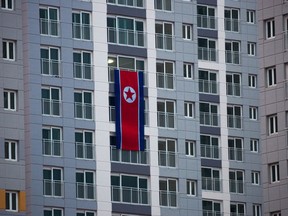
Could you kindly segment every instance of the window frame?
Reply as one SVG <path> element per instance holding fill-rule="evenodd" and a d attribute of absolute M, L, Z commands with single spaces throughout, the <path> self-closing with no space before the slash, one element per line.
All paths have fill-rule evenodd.
<path fill-rule="evenodd" d="M 259 141 L 260 140 L 251 138 L 250 141 L 250 152 L 255 153 L 259 153 Z"/>
<path fill-rule="evenodd" d="M 49 46 L 41 46 L 40 49 L 40 53 L 41 71 L 41 75 L 46 76 L 51 76 L 60 77 L 61 75 L 61 71 L 60 67 L 61 61 L 61 51 L 59 47 Z M 46 72 L 45 74 L 44 65 L 44 64 L 48 64 L 48 73 Z M 42 51 L 45 56 L 44 51 L 47 52 L 48 56 L 48 58 L 46 58 L 42 57 Z M 55 65 L 57 65 L 57 71 L 59 73 L 55 73 L 53 69 L 54 69 Z M 56 59 L 53 55 L 53 51 L 56 51 Z"/>
<path fill-rule="evenodd" d="M 217 40 L 212 38 L 204 37 L 198 37 L 197 43 L 198 47 L 198 60 L 203 61 L 213 62 L 217 62 L 217 56 L 218 58 L 217 51 Z M 205 54 L 207 51 L 207 55 L 205 55 Z M 206 50 L 206 52 L 205 53 L 205 48 Z M 201 42 L 202 39 L 202 44 Z"/>
<path fill-rule="evenodd" d="M 276 134 L 278 134 L 278 119 L 277 114 L 273 115 L 267 117 L 268 119 L 268 135 L 270 136 Z"/>
<path fill-rule="evenodd" d="M 188 101 L 184 101 L 184 117 L 187 118 L 191 119 L 195 118 L 195 103 L 193 102 Z"/>
<path fill-rule="evenodd" d="M 251 88 L 257 88 L 257 75 L 251 74 L 249 74 L 248 77 L 248 87 Z"/>
<path fill-rule="evenodd" d="M 51 216 L 55 216 L 56 212 L 55 214 L 55 211 L 61 211 L 61 216 L 63 216 L 63 209 L 59 208 L 52 208 L 44 207 L 43 211 L 43 215 L 45 216 L 45 211 L 47 211 L 51 212 Z"/>
<path fill-rule="evenodd" d="M 60 19 L 59 8 L 55 7 L 47 6 L 42 6 L 40 5 L 39 9 L 39 13 L 40 29 L 40 35 L 56 37 L 58 37 L 60 36 L 60 32 L 59 25 Z M 42 20 L 46 18 L 40 18 L 40 10 L 47 10 L 47 14 L 48 16 L 46 20 L 47 24 L 47 34 L 46 34 L 41 31 L 42 29 Z M 53 9 L 57 11 L 57 19 L 55 20 L 50 18 L 50 9 Z M 57 34 L 52 34 L 51 26 L 49 25 L 54 22 L 55 22 L 57 26 Z"/>
<path fill-rule="evenodd" d="M 251 171 L 251 184 L 254 185 L 260 185 L 260 179 L 261 181 L 260 176 L 260 171 Z"/>
<path fill-rule="evenodd" d="M 83 80 L 93 80 L 93 62 L 92 57 L 93 55 L 91 51 L 82 50 L 78 50 L 74 49 L 73 52 L 73 77 L 74 79 Z M 90 69 L 90 78 L 86 78 L 86 69 L 87 71 L 89 67 Z M 75 55 L 80 55 L 80 62 L 75 61 Z M 79 78 L 79 75 L 78 77 L 76 72 L 77 72 L 76 68 L 79 68 L 80 66 L 80 70 L 81 74 Z M 85 55 L 89 55 L 89 62 L 87 63 L 84 62 L 88 60 L 85 59 Z"/>
<path fill-rule="evenodd" d="M 226 94 L 229 96 L 237 97 L 241 97 L 242 95 L 242 91 L 241 93 L 242 87 L 242 78 L 240 73 L 227 72 L 226 75 L 226 86 L 227 86 L 226 90 Z M 237 84 L 237 78 L 239 82 Z M 229 79 L 232 82 L 228 82 Z"/>
<path fill-rule="evenodd" d="M 273 39 L 274 39 L 276 35 L 275 34 L 275 20 L 273 19 L 269 19 L 263 22 L 265 22 L 265 35 L 266 40 Z"/>
<path fill-rule="evenodd" d="M 10 90 L 4 89 L 3 93 L 4 105 L 4 110 L 11 111 L 17 111 L 17 91 L 13 90 Z M 7 106 L 5 106 L 5 97 L 7 101 Z M 4 95 L 6 94 L 7 96 Z"/>
<path fill-rule="evenodd" d="M 205 5 L 197 4 L 197 28 L 209 29 L 216 30 L 217 28 L 217 8 L 211 6 Z M 200 14 L 199 11 L 201 8 L 205 10 L 205 14 Z M 211 15 L 211 12 L 214 13 L 214 16 Z M 205 20 L 207 20 L 207 24 L 203 24 L 205 23 Z M 213 20 L 215 22 L 210 22 Z M 199 21 L 200 19 L 200 23 Z"/>
<path fill-rule="evenodd" d="M 3 39 L 2 42 L 2 56 L 3 60 L 10 61 L 16 61 L 16 42 L 12 40 Z M 12 46 L 12 50 L 10 50 L 10 46 Z M 12 51 L 12 55 L 11 53 Z"/>
<path fill-rule="evenodd" d="M 225 31 L 231 32 L 235 32 L 239 33 L 240 31 L 240 22 L 239 24 L 240 18 L 240 9 L 238 8 L 229 8 L 225 7 L 224 10 L 224 27 Z M 237 18 L 233 18 L 233 16 L 236 14 L 232 14 L 236 12 L 237 12 Z M 235 27 L 235 23 L 237 23 L 237 25 L 236 29 L 234 29 Z M 226 17 L 227 13 L 229 13 L 229 17 Z"/>
<path fill-rule="evenodd" d="M 93 160 L 95 159 L 95 155 L 94 151 L 95 145 L 95 138 L 94 131 L 90 130 L 86 130 L 86 129 L 83 130 L 79 129 L 75 129 L 74 135 L 75 135 L 75 157 L 76 159 Z M 78 144 L 81 144 L 81 148 L 83 148 L 83 157 L 79 157 L 78 148 Z M 92 140 L 92 143 L 86 142 L 86 138 L 88 135 L 91 136 Z M 91 157 L 87 157 L 88 155 L 88 147 L 89 147 L 92 149 L 91 153 L 92 151 Z M 76 141 L 76 140 L 80 138 L 81 137 L 78 137 L 81 133 L 82 142 L 80 142 Z M 77 135 L 78 133 L 78 136 Z"/>
<path fill-rule="evenodd" d="M 253 121 L 257 121 L 258 119 L 258 107 L 250 106 L 249 109 L 249 119 Z"/>
<path fill-rule="evenodd" d="M 256 43 L 254 42 L 247 42 L 247 52 L 248 56 L 256 56 Z"/>
<path fill-rule="evenodd" d="M 172 12 L 173 11 L 173 7 L 172 0 L 154 0 L 154 9 L 156 10 L 168 12 Z M 169 7 L 169 3 L 167 7 L 166 1 L 169 1 L 170 3 L 170 10 Z M 156 2 L 161 1 L 158 3 Z M 156 6 L 159 5 L 159 7 Z"/>
<path fill-rule="evenodd" d="M 94 104 L 93 91 L 80 89 L 75 89 L 74 92 L 74 117 L 75 119 L 90 120 L 94 120 Z M 86 105 L 87 107 L 91 106 L 91 118 L 87 118 L 86 110 L 84 113 L 83 110 L 84 108 L 87 109 Z M 81 107 L 81 116 L 80 118 L 77 114 L 76 116 L 76 105 L 78 108 L 79 104 Z M 81 95 L 81 102 L 76 102 L 75 99 L 75 94 Z M 87 98 L 91 100 L 91 103 L 89 103 L 85 102 L 85 94 L 89 94 L 89 98 Z"/>
<path fill-rule="evenodd" d="M 62 116 L 62 105 L 61 107 L 62 101 L 62 91 L 61 87 L 49 86 L 42 86 L 41 89 L 41 93 L 42 111 L 42 115 L 47 116 L 59 117 Z M 49 105 L 49 113 L 46 113 L 44 108 L 45 106 L 43 105 L 47 103 L 48 101 Z M 54 108 L 54 103 L 58 103 L 59 108 L 58 112 L 55 113 Z M 46 93 L 42 91 L 48 91 L 49 95 L 48 98 L 45 98 L 44 95 Z M 58 97 L 58 99 L 54 99 L 53 92 L 57 91 L 57 93 L 56 97 Z"/>
<path fill-rule="evenodd" d="M 174 23 L 172 22 L 156 21 L 155 24 L 155 49 L 158 50 L 173 51 L 174 49 L 174 34 L 175 36 L 174 29 Z M 159 43 L 158 45 L 158 38 L 160 38 L 162 42 L 161 44 Z M 158 32 L 156 31 L 160 29 L 161 26 L 161 32 Z M 170 32 L 171 30 L 171 34 Z M 171 41 L 171 45 L 170 43 Z"/>
<path fill-rule="evenodd" d="M 241 61 L 241 54 L 240 56 L 241 50 L 241 41 L 227 40 L 225 42 L 225 63 L 230 64 L 240 65 Z M 226 56 L 230 56 L 231 59 L 228 62 L 229 58 Z M 238 55 L 236 56 L 235 58 L 235 55 Z M 239 57 L 237 58 L 236 58 L 237 56 Z"/>
<path fill-rule="evenodd" d="M 159 178 L 159 198 L 160 202 L 159 205 L 161 206 L 165 206 L 171 208 L 176 208 L 178 205 L 178 197 L 177 199 L 178 191 L 178 180 L 173 178 Z M 167 205 L 164 205 L 162 200 L 162 204 L 161 202 L 161 195 L 164 193 L 165 196 L 163 197 L 166 197 Z M 171 200 L 172 200 L 170 196 L 171 196 L 171 193 L 175 193 L 175 205 L 172 205 Z M 175 190 L 170 190 L 172 182 L 174 185 L 175 183 Z M 161 182 L 162 184 L 164 183 L 166 187 L 166 189 L 162 190 L 161 187 Z"/>
<path fill-rule="evenodd" d="M 193 25 L 191 24 L 184 24 L 183 22 L 182 27 L 182 36 L 183 40 L 192 41 L 193 39 Z"/>
<path fill-rule="evenodd" d="M 178 164 L 177 163 L 177 156 L 178 152 L 177 147 L 177 141 L 176 139 L 164 138 L 159 138 L 158 141 L 158 166 L 161 167 L 167 167 L 176 168 Z M 173 151 L 171 151 L 171 146 Z M 164 147 L 163 145 L 164 143 Z M 164 164 L 163 162 L 164 160 Z"/>
<path fill-rule="evenodd" d="M 275 183 L 280 182 L 280 167 L 279 163 L 272 163 L 274 164 L 269 164 L 270 181 L 271 184 Z"/>
<path fill-rule="evenodd" d="M 200 125 L 206 125 L 214 127 L 219 127 L 220 121 L 219 122 L 220 109 L 219 104 L 207 102 L 203 102 L 203 101 L 199 103 L 200 122 Z M 206 118 L 208 114 L 208 124 L 206 124 L 207 122 Z M 217 119 L 216 123 L 215 121 L 215 114 L 217 118 Z M 205 110 L 208 108 L 208 111 Z M 202 118 L 202 122 L 201 120 Z"/>
<path fill-rule="evenodd" d="M 158 101 L 157 99 L 157 126 L 162 128 L 171 129 L 175 129 L 176 127 L 175 117 L 176 113 L 176 101 L 172 100 L 159 99 Z M 164 125 L 161 125 L 160 117 L 162 117 L 159 115 L 164 115 L 164 120 L 165 118 Z M 168 120 L 172 117 L 173 117 L 173 121 L 171 124 Z M 162 107 L 159 107 L 160 105 L 163 106 L 164 110 L 160 110 L 158 109 Z M 171 108 L 173 108 L 173 112 L 170 112 L 167 110 Z M 173 103 L 173 107 L 170 107 L 169 104 L 172 105 Z"/>
<path fill-rule="evenodd" d="M 87 200 L 95 200 L 96 198 L 96 192 L 95 181 L 96 181 L 95 177 L 96 173 L 94 171 L 88 170 L 82 170 L 76 169 L 76 176 L 75 174 L 76 180 L 76 199 Z M 83 181 L 78 181 L 77 178 L 77 174 L 82 174 L 83 176 Z M 92 181 L 94 182 L 89 182 L 87 178 L 87 174 L 92 174 Z M 83 190 L 83 197 L 79 197 L 78 192 L 79 188 Z M 89 194 L 88 191 L 91 191 L 92 188 L 90 187 L 93 187 L 93 191 L 92 198 L 90 198 L 88 194 Z"/>
<path fill-rule="evenodd" d="M 238 129 L 242 129 L 243 127 L 243 107 L 240 105 L 227 104 L 227 127 L 229 128 Z M 240 115 L 236 115 L 236 108 L 240 110 Z M 230 119 L 231 117 L 233 121 L 233 125 L 231 126 L 229 125 Z M 239 122 L 237 120 L 238 117 L 240 121 L 240 127 L 238 127 Z M 231 111 L 232 111 L 232 115 L 228 113 Z"/>
<path fill-rule="evenodd" d="M 256 13 L 255 10 L 247 10 L 246 13 L 246 22 L 249 24 L 255 24 Z"/>
<path fill-rule="evenodd" d="M 188 157 L 196 157 L 196 142 L 191 140 L 185 140 L 185 155 Z"/>
<path fill-rule="evenodd" d="M 2 5 L 3 1 L 1 1 L 1 9 L 6 10 L 14 10 L 14 0 L 3 0 L 5 1 L 3 6 L 3 3 Z M 9 2 L 11 5 L 11 7 L 9 7 Z"/>
<path fill-rule="evenodd" d="M 188 179 L 186 181 L 186 190 L 187 196 L 194 197 L 197 195 L 197 185 L 196 180 L 192 180 Z"/>
<path fill-rule="evenodd" d="M 62 131 L 63 131 L 61 127 L 51 126 L 43 126 L 42 129 L 42 150 L 44 156 L 61 157 L 63 156 L 63 148 L 62 144 L 63 140 L 63 136 Z M 50 153 L 51 151 L 51 154 L 47 154 L 45 150 L 46 150 L 46 146 L 43 146 L 47 143 L 45 142 L 49 142 L 51 146 Z M 54 145 L 55 141 L 57 145 L 57 141 L 59 144 L 59 155 L 55 154 L 55 143 Z M 56 139 L 52 139 L 57 135 L 56 129 L 59 133 L 59 140 Z M 43 134 L 47 133 L 51 136 L 50 137 L 44 138 L 45 135 Z"/>
<path fill-rule="evenodd" d="M 138 6 L 137 4 L 139 0 L 137 1 L 134 0 L 133 3 L 133 5 L 129 5 L 128 1 L 124 1 L 126 2 L 123 4 L 123 0 L 120 4 L 118 0 L 107 0 L 107 4 L 115 5 L 124 7 L 135 8 L 143 8 L 144 10 L 145 6 L 144 8 L 145 2 L 145 0 L 141 0 L 141 5 L 143 6 Z"/>
<path fill-rule="evenodd" d="M 228 157 L 229 161 L 232 161 L 243 162 L 244 160 L 243 156 L 244 152 L 244 143 L 243 138 L 235 137 L 228 137 Z M 240 144 L 241 146 L 241 148 L 237 147 L 237 144 Z M 241 154 L 239 155 L 239 150 Z M 240 156 L 240 158 L 238 157 Z"/>
<path fill-rule="evenodd" d="M 63 190 L 64 192 L 63 176 L 64 178 L 63 168 L 57 167 L 43 167 L 43 196 L 48 197 L 63 197 L 64 195 Z M 45 186 L 46 184 L 50 184 L 51 190 L 51 194 L 45 194 L 46 190 L 45 191 Z M 56 171 L 60 171 L 60 180 L 56 179 L 55 178 L 54 174 L 54 170 Z M 50 173 L 50 178 L 45 178 L 44 173 L 44 171 L 49 171 Z M 56 189 L 55 184 L 60 184 L 60 192 L 56 193 Z M 57 194 L 60 193 L 60 195 Z M 47 182 L 49 183 L 44 183 Z"/>
<path fill-rule="evenodd" d="M 266 73 L 266 85 L 269 89 L 269 87 L 273 87 L 277 85 L 277 78 L 276 71 L 276 67 L 270 67 L 265 69 Z"/>
<path fill-rule="evenodd" d="M 195 64 L 191 63 L 184 62 L 183 65 L 183 75 L 184 79 L 186 79 L 193 80 L 194 78 L 194 65 Z"/>
<path fill-rule="evenodd" d="M 19 197 L 18 197 L 19 195 L 17 191 L 5 191 L 5 201 L 6 199 L 5 206 L 5 210 L 11 212 L 18 212 L 19 210 Z M 13 207 L 13 203 L 15 204 L 15 208 Z"/>
<path fill-rule="evenodd" d="M 5 147 L 3 148 L 5 149 L 4 152 L 4 156 L 5 160 L 12 161 L 18 161 L 18 142 L 14 140 L 5 140 L 4 143 Z M 14 153 L 13 150 L 13 148 L 14 149 Z M 13 147 L 14 144 L 14 148 Z"/>
<path fill-rule="evenodd" d="M 231 202 L 230 203 L 230 214 L 233 213 L 236 215 L 245 215 L 246 211 L 245 207 L 246 209 L 246 207 L 245 203 Z M 231 212 L 231 209 L 232 205 L 236 207 L 236 212 Z M 242 207 L 244 211 L 245 212 L 239 212 L 239 209 L 241 205 Z"/>
<path fill-rule="evenodd" d="M 161 89 L 170 90 L 175 90 L 175 68 L 175 62 L 171 61 L 161 60 L 157 60 L 156 63 L 156 83 L 157 88 Z M 159 64 L 162 69 L 163 67 L 163 71 L 158 71 L 158 70 Z M 169 79 L 172 84 L 172 88 L 170 83 L 170 86 L 169 84 Z M 169 69 L 172 69 L 172 73 L 169 72 Z M 160 85 L 161 81 L 163 82 L 163 86 Z"/>
<path fill-rule="evenodd" d="M 72 10 L 72 39 L 77 40 L 91 41 L 92 39 L 92 27 L 91 29 L 92 21 L 92 15 L 90 11 L 74 10 Z M 89 27 L 89 38 L 85 38 L 84 36 L 84 32 L 83 27 L 86 27 L 86 29 L 88 25 Z M 80 37 L 81 38 L 76 37 L 76 33 L 73 31 L 77 31 L 73 29 L 76 28 L 73 26 L 78 25 L 80 28 L 80 33 L 79 31 Z M 88 24 L 84 23 L 83 22 L 83 14 L 85 14 L 89 15 L 89 22 Z M 74 15 L 79 15 L 80 21 L 78 22 L 74 22 L 73 19 Z"/>
<path fill-rule="evenodd" d="M 245 194 L 245 172 L 244 170 L 240 170 L 230 169 L 229 172 L 229 192 L 233 194 Z M 233 177 L 235 178 L 231 178 L 231 175 L 235 176 Z M 233 182 L 234 182 L 236 183 L 233 184 Z M 231 186 L 235 185 L 234 186 L 234 187 Z M 232 184 L 231 182 L 232 181 Z M 235 189 L 232 189 L 233 188 Z"/>

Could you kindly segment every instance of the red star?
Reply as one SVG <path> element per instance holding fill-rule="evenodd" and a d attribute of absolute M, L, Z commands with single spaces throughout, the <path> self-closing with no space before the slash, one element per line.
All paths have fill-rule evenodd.
<path fill-rule="evenodd" d="M 131 90 L 129 87 L 128 91 L 125 92 L 126 96 L 126 100 L 131 99 L 133 102 L 133 100 L 132 96 L 136 93 L 131 92 Z"/>

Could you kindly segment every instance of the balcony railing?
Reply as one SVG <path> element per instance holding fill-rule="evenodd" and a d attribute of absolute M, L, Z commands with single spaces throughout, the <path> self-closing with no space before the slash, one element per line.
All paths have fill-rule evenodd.
<path fill-rule="evenodd" d="M 55 36 L 59 36 L 59 22 L 58 20 L 54 20 L 41 18 L 40 21 L 40 34 L 47 35 Z"/>
<path fill-rule="evenodd" d="M 219 126 L 219 114 L 206 112 L 200 112 L 200 124 L 202 125 L 215 126 Z"/>
<path fill-rule="evenodd" d="M 231 212 L 230 215 L 231 216 L 246 216 L 246 214 L 242 213 L 235 213 Z"/>
<path fill-rule="evenodd" d="M 73 70 L 74 74 L 74 78 L 88 80 L 92 80 L 93 78 L 93 66 L 91 64 L 87 64 L 79 63 L 74 62 L 73 65 L 74 66 Z"/>
<path fill-rule="evenodd" d="M 77 39 L 90 40 L 91 40 L 92 30 L 91 25 L 89 24 L 83 24 L 77 23 L 73 23 L 72 26 L 72 34 L 73 38 Z"/>
<path fill-rule="evenodd" d="M 60 100 L 44 99 L 42 97 L 42 114 L 47 115 L 57 116 L 61 116 L 61 108 L 62 102 Z"/>
<path fill-rule="evenodd" d="M 156 48 L 158 49 L 169 50 L 173 50 L 174 46 L 173 48 L 173 41 L 174 37 L 172 35 L 162 34 L 156 34 L 155 37 Z"/>
<path fill-rule="evenodd" d="M 63 141 L 59 140 L 42 139 L 42 147 L 43 155 L 52 156 L 57 156 L 59 157 L 63 155 Z"/>
<path fill-rule="evenodd" d="M 172 74 L 166 74 L 157 72 L 156 75 L 156 79 L 157 87 L 159 88 L 170 89 L 174 89 L 175 76 Z"/>
<path fill-rule="evenodd" d="M 177 207 L 177 192 L 173 192 L 161 191 L 160 189 L 159 193 L 160 199 L 160 206 L 164 206 Z"/>
<path fill-rule="evenodd" d="M 158 111 L 157 114 L 157 124 L 159 127 L 174 128 L 175 128 L 175 115 L 174 113 L 162 112 Z"/>
<path fill-rule="evenodd" d="M 95 199 L 96 190 L 95 185 L 96 184 L 90 183 L 85 183 L 77 182 L 76 185 L 76 197 L 79 199 Z"/>
<path fill-rule="evenodd" d="M 226 89 L 227 95 L 237 96 L 241 96 L 241 85 L 237 83 L 228 83 L 230 82 L 226 83 Z"/>
<path fill-rule="evenodd" d="M 238 193 L 243 194 L 244 192 L 244 182 L 239 180 L 229 180 L 229 184 L 230 192 L 233 193 Z"/>
<path fill-rule="evenodd" d="M 239 23 L 240 23 L 239 19 L 225 18 L 224 24 L 225 26 L 225 30 L 228 31 L 239 32 Z"/>
<path fill-rule="evenodd" d="M 228 153 L 229 160 L 242 161 L 243 161 L 243 149 L 239 148 L 234 148 L 230 147 L 228 152 L 229 154 Z"/>
<path fill-rule="evenodd" d="M 229 115 L 227 117 L 227 124 L 229 128 L 236 128 L 241 129 L 242 127 L 242 118 L 241 116 Z"/>
<path fill-rule="evenodd" d="M 115 122 L 116 120 L 115 106 L 109 106 L 109 121 L 111 122 Z"/>
<path fill-rule="evenodd" d="M 47 59 L 41 58 L 41 74 L 51 76 L 60 77 L 63 75 L 60 72 L 60 61 L 58 60 Z"/>
<path fill-rule="evenodd" d="M 145 165 L 149 164 L 149 153 L 146 151 L 129 151 L 117 149 L 116 148 L 115 146 L 111 146 L 110 157 L 111 157 L 111 161 L 116 162 L 126 163 L 133 164 L 140 164 Z"/>
<path fill-rule="evenodd" d="M 211 94 L 218 94 L 218 82 L 214 81 L 206 80 L 199 79 L 199 92 Z"/>
<path fill-rule="evenodd" d="M 201 144 L 201 157 L 207 158 L 220 159 L 220 148 L 217 146 L 213 146 L 209 145 Z"/>
<path fill-rule="evenodd" d="M 75 145 L 76 150 L 75 148 L 75 150 L 76 158 L 81 159 L 95 159 L 95 145 L 91 143 L 86 143 L 76 142 Z"/>
<path fill-rule="evenodd" d="M 142 31 L 138 31 L 126 29 L 114 28 L 108 27 L 107 30 L 108 38 L 108 42 L 122 45 L 135 46 L 140 47 L 144 47 L 146 46 L 145 42 L 146 38 L 146 33 Z"/>
<path fill-rule="evenodd" d="M 206 177 L 202 177 L 202 189 L 204 190 L 217 191 L 221 191 L 221 179 L 217 178 Z"/>
<path fill-rule="evenodd" d="M 239 52 L 231 51 L 226 50 L 225 52 L 226 56 L 226 63 L 236 64 L 240 64 L 240 54 Z"/>
<path fill-rule="evenodd" d="M 159 162 L 159 166 L 176 167 L 176 154 L 175 152 L 165 151 L 159 151 L 158 154 Z"/>
<path fill-rule="evenodd" d="M 143 205 L 147 205 L 150 204 L 150 192 L 146 189 L 142 188 L 126 187 L 115 186 L 111 186 L 111 194 L 112 202 L 131 203 Z"/>
<path fill-rule="evenodd" d="M 198 13 L 197 18 L 197 27 L 202 28 L 215 29 L 217 28 L 217 24 L 216 20 L 217 21 L 216 17 L 204 15 L 199 15 Z"/>
<path fill-rule="evenodd" d="M 45 196 L 51 196 L 58 197 L 62 197 L 64 193 L 64 185 L 63 181 L 55 180 L 50 180 L 44 179 L 43 182 L 43 192 Z"/>
<path fill-rule="evenodd" d="M 213 48 L 198 47 L 198 58 L 199 60 L 212 61 L 217 61 L 217 50 Z"/>
<path fill-rule="evenodd" d="M 203 216 L 222 216 L 225 214 L 223 212 L 217 211 L 207 210 L 203 210 Z"/>
<path fill-rule="evenodd" d="M 75 118 L 85 119 L 89 119 L 90 120 L 94 119 L 94 116 L 93 105 L 89 103 L 74 103 L 74 112 Z"/>

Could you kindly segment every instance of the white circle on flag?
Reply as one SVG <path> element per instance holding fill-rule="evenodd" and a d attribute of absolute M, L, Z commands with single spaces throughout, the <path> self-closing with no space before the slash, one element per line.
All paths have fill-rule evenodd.
<path fill-rule="evenodd" d="M 136 94 L 135 90 L 131 87 L 130 86 L 126 86 L 123 91 L 123 95 L 125 100 L 129 103 L 133 103 L 134 102 L 136 98 Z"/>

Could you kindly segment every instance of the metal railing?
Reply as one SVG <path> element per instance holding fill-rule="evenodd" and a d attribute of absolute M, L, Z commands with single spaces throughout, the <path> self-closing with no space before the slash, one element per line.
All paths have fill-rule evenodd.
<path fill-rule="evenodd" d="M 241 96 L 241 84 L 235 83 L 228 83 L 230 82 L 226 83 L 226 89 L 227 95 L 237 96 Z"/>
<path fill-rule="evenodd" d="M 217 191 L 221 191 L 221 179 L 217 178 L 206 177 L 202 177 L 202 189 L 204 190 Z"/>
<path fill-rule="evenodd" d="M 243 194 L 244 192 L 244 181 L 236 180 L 229 180 L 229 184 L 230 192 L 233 193 L 238 193 Z"/>
<path fill-rule="evenodd" d="M 55 36 L 59 36 L 59 21 L 57 20 L 47 19 L 41 18 L 40 21 L 40 34 L 47 35 Z"/>
<path fill-rule="evenodd" d="M 129 151 L 118 149 L 117 150 L 115 146 L 111 146 L 110 156 L 111 160 L 111 161 L 116 162 L 126 163 L 133 164 L 140 164 L 145 165 L 149 164 L 149 155 L 148 151 Z"/>
<path fill-rule="evenodd" d="M 47 115 L 57 116 L 61 116 L 61 109 L 62 101 L 59 100 L 47 99 L 42 98 L 42 114 Z"/>
<path fill-rule="evenodd" d="M 228 115 L 227 116 L 227 126 L 230 128 L 236 128 L 241 129 L 242 127 L 242 116 Z"/>
<path fill-rule="evenodd" d="M 213 61 L 217 61 L 217 50 L 213 48 L 199 47 L 198 48 L 198 59 L 200 60 Z"/>
<path fill-rule="evenodd" d="M 60 61 L 58 60 L 47 59 L 41 58 L 41 74 L 51 76 L 60 77 L 62 76 L 60 68 Z"/>
<path fill-rule="evenodd" d="M 219 126 L 219 114 L 206 112 L 200 112 L 200 124 L 202 125 L 215 126 Z"/>
<path fill-rule="evenodd" d="M 170 74 L 157 72 L 156 75 L 156 79 L 157 87 L 159 88 L 170 89 L 174 89 L 174 86 L 175 78 L 174 74 Z"/>
<path fill-rule="evenodd" d="M 165 34 L 155 34 L 155 41 L 156 49 L 171 50 L 175 49 L 174 48 L 173 39 L 174 41 L 174 36 Z"/>
<path fill-rule="evenodd" d="M 160 202 L 160 206 L 164 206 L 177 207 L 177 192 L 173 192 L 161 191 L 160 189 L 159 194 Z"/>
<path fill-rule="evenodd" d="M 157 114 L 157 125 L 160 127 L 171 128 L 175 128 L 175 114 L 173 113 L 164 112 L 158 111 Z"/>
<path fill-rule="evenodd" d="M 76 142 L 75 145 L 76 150 L 75 148 L 75 150 L 76 158 L 81 159 L 95 159 L 95 144 L 89 143 Z"/>
<path fill-rule="evenodd" d="M 230 51 L 226 50 L 225 52 L 226 58 L 226 63 L 236 64 L 240 64 L 240 53 L 237 51 L 238 52 L 234 51 Z"/>
<path fill-rule="evenodd" d="M 239 32 L 239 28 L 240 24 L 239 26 L 240 22 L 239 19 L 225 18 L 224 21 L 224 26 L 226 31 Z"/>
<path fill-rule="evenodd" d="M 237 148 L 229 147 L 228 150 L 228 154 L 229 160 L 242 161 L 243 161 L 243 149 L 239 148 Z"/>
<path fill-rule="evenodd" d="M 199 79 L 199 92 L 213 94 L 218 94 L 218 87 L 219 85 L 217 81 L 205 80 Z"/>
<path fill-rule="evenodd" d="M 178 155 L 174 152 L 167 151 L 163 151 L 159 150 L 158 153 L 158 158 L 159 166 L 176 167 L 176 155 Z"/>
<path fill-rule="evenodd" d="M 76 23 L 72 23 L 72 37 L 76 39 L 91 40 L 92 33 L 92 29 L 90 24 L 84 24 Z"/>
<path fill-rule="evenodd" d="M 63 156 L 63 141 L 59 140 L 43 139 L 42 140 L 42 149 L 43 155 L 52 156 L 59 156 L 57 157 Z"/>
<path fill-rule="evenodd" d="M 117 186 L 111 186 L 111 194 L 112 202 L 131 203 L 143 205 L 147 205 L 150 204 L 150 193 L 147 189 L 141 188 L 127 187 L 121 186 L 123 187 Z"/>
<path fill-rule="evenodd" d="M 116 28 L 109 27 L 107 28 L 108 42 L 110 43 L 114 43 L 118 44 L 131 46 L 144 47 L 146 46 L 145 42 L 146 38 L 146 33 L 142 31 L 133 30 Z"/>
<path fill-rule="evenodd" d="M 203 210 L 203 216 L 222 216 L 225 214 L 223 212 L 217 211 L 207 210 Z"/>
<path fill-rule="evenodd" d="M 88 80 L 92 80 L 93 78 L 93 66 L 90 64 L 86 64 L 74 62 L 73 65 L 73 72 L 74 78 Z"/>
<path fill-rule="evenodd" d="M 76 197 L 80 199 L 95 199 L 96 189 L 95 184 L 91 183 L 87 183 L 77 182 L 76 185 Z"/>
<path fill-rule="evenodd" d="M 44 179 L 43 182 L 43 194 L 46 196 L 62 197 L 64 194 L 64 185 L 63 181 L 57 180 L 50 180 Z"/>
<path fill-rule="evenodd" d="M 216 29 L 217 27 L 217 18 L 212 16 L 203 15 L 199 15 L 198 13 L 197 18 L 197 27 L 201 28 Z"/>
<path fill-rule="evenodd" d="M 209 145 L 201 144 L 201 157 L 207 158 L 220 159 L 220 148 L 217 146 L 213 146 Z"/>
<path fill-rule="evenodd" d="M 74 112 L 75 118 L 85 119 L 89 119 L 90 120 L 94 119 L 94 112 L 93 108 L 94 106 L 92 104 L 88 103 L 76 103 L 78 102 L 74 103 Z"/>

